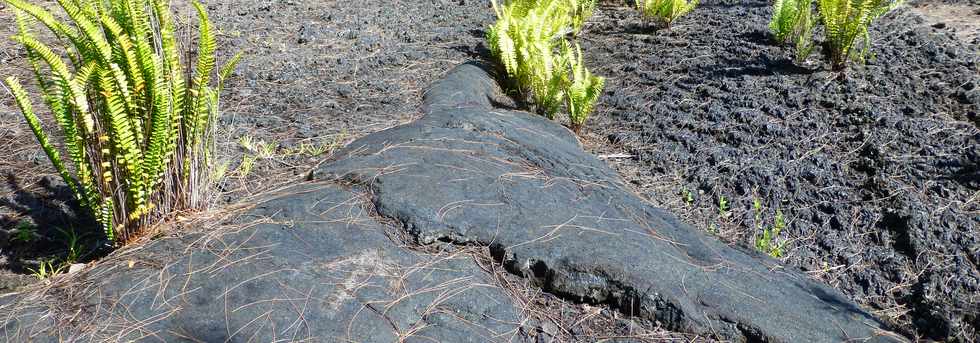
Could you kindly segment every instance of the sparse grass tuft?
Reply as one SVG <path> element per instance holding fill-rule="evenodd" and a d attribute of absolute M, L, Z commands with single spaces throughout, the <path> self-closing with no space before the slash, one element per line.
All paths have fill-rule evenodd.
<path fill-rule="evenodd" d="M 44 280 L 59 274 L 63 273 L 66 268 L 68 268 L 68 265 L 56 263 L 55 261 L 49 260 L 43 260 L 39 262 L 37 269 L 28 268 L 33 276 L 40 280 Z"/>

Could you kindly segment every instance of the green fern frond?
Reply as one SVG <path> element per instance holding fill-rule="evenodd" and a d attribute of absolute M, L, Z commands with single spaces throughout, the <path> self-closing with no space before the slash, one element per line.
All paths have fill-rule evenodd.
<path fill-rule="evenodd" d="M 193 81 L 193 88 L 188 93 L 186 101 L 189 106 L 186 119 L 189 124 L 189 131 L 191 139 L 191 146 L 196 143 L 193 139 L 199 137 L 205 124 L 208 120 L 208 113 L 205 109 L 205 95 L 207 86 L 216 61 L 214 54 L 216 44 L 214 35 L 210 27 L 210 22 L 203 7 L 200 3 L 195 1 L 193 4 L 198 13 L 199 25 L 199 35 L 198 58 Z"/>
<path fill-rule="evenodd" d="M 796 61 L 803 62 L 809 56 L 813 48 L 813 33 L 814 23 L 812 18 L 813 14 L 813 0 L 776 0 L 773 5 L 772 10 L 772 16 L 769 27 L 776 41 L 783 43 L 794 42 L 796 53 Z"/>
<path fill-rule="evenodd" d="M 69 173 L 59 153 L 56 149 L 50 142 L 41 125 L 40 121 L 35 114 L 27 94 L 22 87 L 18 79 L 14 77 L 8 77 L 5 81 L 11 91 L 17 105 L 45 153 L 59 174 L 75 195 L 80 193 L 74 179 Z"/>
<path fill-rule="evenodd" d="M 224 83 L 230 76 L 240 62 L 243 56 L 241 52 L 237 53 L 222 66 L 219 71 L 218 76 L 219 80 L 219 84 L 217 90 L 219 92 L 223 89 Z"/>
<path fill-rule="evenodd" d="M 568 53 L 572 57 L 570 67 L 572 74 L 571 82 L 568 88 L 567 97 L 567 102 L 569 110 L 569 119 L 574 131 L 578 132 L 584 124 L 593 110 L 596 102 L 601 94 L 604 87 L 605 79 L 591 74 L 585 66 L 584 59 L 580 46 L 576 45 L 576 51 Z"/>
<path fill-rule="evenodd" d="M 70 27 L 57 20 L 53 15 L 42 7 L 20 0 L 3 0 L 19 10 L 25 12 L 39 21 L 56 35 L 66 37 L 74 44 L 79 44 L 81 40 Z"/>
<path fill-rule="evenodd" d="M 568 5 L 571 11 L 571 23 L 573 34 L 577 36 L 584 26 L 587 20 L 592 16 L 597 4 L 597 0 L 568 0 Z"/>
<path fill-rule="evenodd" d="M 773 33 L 777 41 L 784 42 L 789 38 L 795 25 L 795 21 L 798 15 L 799 10 L 796 6 L 797 2 L 794 0 L 775 0 L 773 7 L 773 16 L 769 24 L 770 31 Z"/>
<path fill-rule="evenodd" d="M 171 124 L 170 140 L 164 150 L 171 151 L 176 148 L 181 123 L 185 105 L 185 97 L 187 93 L 186 85 L 181 68 L 181 60 L 176 48 L 173 21 L 170 15 L 169 6 L 162 0 L 152 0 L 153 14 L 158 23 L 161 48 L 163 53 L 161 73 L 165 73 L 167 80 L 167 87 L 157 89 L 158 93 L 169 89 L 169 96 L 166 105 Z"/>
<path fill-rule="evenodd" d="M 111 71 L 103 71 L 100 80 L 100 86 L 102 90 L 102 95 L 106 100 L 107 117 L 110 131 L 110 139 L 117 154 L 117 158 L 127 174 L 122 179 L 127 183 L 126 188 L 130 196 L 129 198 L 134 205 L 139 206 L 144 205 L 146 201 L 143 191 L 144 180 L 143 167 L 143 157 L 135 137 L 134 130 L 129 117 L 126 113 L 124 96 L 125 85 L 120 85 L 118 76 L 122 74 L 121 70 L 113 63 Z"/>
<path fill-rule="evenodd" d="M 96 59 L 103 65 L 107 63 L 111 60 L 112 50 L 104 34 L 98 19 L 90 16 L 96 15 L 83 10 L 71 11 L 65 10 L 74 24 L 80 29 L 83 39 L 83 43 L 76 44 L 75 48 L 78 49 L 83 59 Z M 63 6 L 67 6 L 64 0 L 58 0 Z"/>
<path fill-rule="evenodd" d="M 54 81 L 71 106 L 77 110 L 84 124 L 85 132 L 92 132 L 94 129 L 94 120 L 89 113 L 88 103 L 84 91 L 77 82 L 74 82 L 68 67 L 60 57 L 56 54 L 45 44 L 31 37 L 19 36 L 14 36 L 12 39 L 24 45 L 27 49 L 41 58 L 48 66 L 54 75 Z"/>
<path fill-rule="evenodd" d="M 41 68 L 41 62 L 37 54 L 31 51 L 27 51 L 27 57 L 29 62 L 34 76 L 43 94 L 48 94 L 50 87 L 50 82 L 43 76 Z M 31 17 L 21 10 L 14 8 L 15 20 L 18 30 L 18 35 L 22 37 L 34 37 L 30 28 L 32 24 Z"/>

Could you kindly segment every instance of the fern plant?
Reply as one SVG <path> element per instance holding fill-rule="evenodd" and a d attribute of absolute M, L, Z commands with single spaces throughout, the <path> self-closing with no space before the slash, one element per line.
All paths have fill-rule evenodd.
<path fill-rule="evenodd" d="M 592 16 L 597 4 L 597 0 L 566 0 L 570 11 L 571 19 L 571 25 L 574 36 L 577 36 L 584 26 L 586 21 Z"/>
<path fill-rule="evenodd" d="M 700 0 L 636 0 L 637 9 L 646 17 L 660 21 L 668 28 L 677 19 L 689 13 L 698 5 Z"/>
<path fill-rule="evenodd" d="M 812 0 L 776 0 L 773 5 L 773 16 L 769 24 L 770 30 L 773 34 L 776 40 L 783 43 L 793 42 L 796 50 L 796 60 L 800 62 L 804 61 L 811 54 L 813 47 L 813 30 L 814 28 Z"/>
<path fill-rule="evenodd" d="M 818 5 L 823 24 L 825 28 L 826 44 L 830 57 L 832 68 L 839 71 L 845 68 L 848 59 L 855 59 L 862 62 L 869 51 L 871 43 L 868 29 L 874 20 L 901 4 L 901 1 L 891 0 L 818 0 Z M 864 45 L 858 50 L 855 44 L 860 37 Z"/>
<path fill-rule="evenodd" d="M 567 103 L 570 125 L 574 132 L 579 133 L 589 115 L 593 110 L 596 103 L 603 89 L 605 81 L 603 77 L 595 76 L 590 73 L 585 66 L 580 46 L 576 43 L 576 48 L 573 52 L 566 44 L 564 54 L 569 57 L 569 67 L 571 71 L 571 78 L 566 93 Z"/>
<path fill-rule="evenodd" d="M 14 8 L 18 34 L 12 38 L 24 46 L 40 92 L 40 97 L 60 130 L 61 144 L 56 144 L 44 129 L 28 94 L 16 77 L 10 77 L 5 80 L 18 106 L 45 153 L 82 206 L 90 211 L 103 228 L 108 239 L 119 245 L 131 240 L 151 223 L 175 211 L 205 206 L 211 197 L 209 171 L 213 157 L 213 123 L 217 117 L 221 86 L 241 56 L 236 56 L 218 72 L 217 87 L 212 81 L 215 65 L 215 37 L 204 6 L 194 1 L 198 19 L 199 41 L 194 69 L 182 61 L 169 4 L 161 0 L 116 0 L 58 1 L 66 19 L 62 21 L 49 10 L 26 0 L 2 0 Z M 67 45 L 54 50 L 34 36 L 31 28 L 37 21 L 50 30 Z"/>
<path fill-rule="evenodd" d="M 578 31 L 596 5 L 594 0 L 513 0 L 502 5 L 493 0 L 493 7 L 498 19 L 487 31 L 487 42 L 493 55 L 499 59 L 508 77 L 522 96 L 529 98 L 536 112 L 553 120 L 566 104 L 570 114 L 574 111 L 576 120 L 570 126 L 580 128 L 595 102 L 585 103 L 589 98 L 580 96 L 571 100 L 571 87 L 595 87 L 584 80 L 592 78 L 590 73 L 588 78 L 574 76 L 577 69 L 580 75 L 586 75 L 587 71 L 580 57 L 573 56 L 567 36 Z"/>
<path fill-rule="evenodd" d="M 499 58 L 507 74 L 514 82 L 520 93 L 529 94 L 537 112 L 553 119 L 561 106 L 563 80 L 562 76 L 565 60 L 554 52 L 571 28 L 569 9 L 565 0 L 515 0 L 501 6 L 494 1 L 493 6 L 498 18 L 497 22 L 489 28 L 487 35 L 488 44 L 493 54 Z"/>

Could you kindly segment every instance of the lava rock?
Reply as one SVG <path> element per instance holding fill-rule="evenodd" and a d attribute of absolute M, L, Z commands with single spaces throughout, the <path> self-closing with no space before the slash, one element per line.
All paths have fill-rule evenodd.
<path fill-rule="evenodd" d="M 353 142 L 309 175 L 308 181 L 226 209 L 227 224 L 198 223 L 199 229 L 115 252 L 111 257 L 69 276 L 73 281 L 0 297 L 1 335 L 14 341 L 57 341 L 69 337 L 79 341 L 156 339 L 167 341 L 291 340 L 389 342 L 397 340 L 455 342 L 522 341 L 544 323 L 520 327 L 522 308 L 505 290 L 491 285 L 490 276 L 467 255 L 429 252 L 407 240 L 430 245 L 483 246 L 511 272 L 568 301 L 605 304 L 624 313 L 678 331 L 715 336 L 726 340 L 780 342 L 905 341 L 839 292 L 761 254 L 730 247 L 642 200 L 628 189 L 615 171 L 585 151 L 571 131 L 542 117 L 495 107 L 503 93 L 481 65 L 463 64 L 427 91 L 424 102 L 425 116 L 412 123 L 372 134 Z"/>
<path fill-rule="evenodd" d="M 373 134 L 356 141 L 337 154 L 338 159 L 311 173 L 312 180 L 350 183 L 369 189 L 379 214 L 400 223 L 419 243 L 451 242 L 455 244 L 490 246 L 492 252 L 511 272 L 529 279 L 547 291 L 575 301 L 612 305 L 624 313 L 656 321 L 673 330 L 716 335 L 737 341 L 806 342 L 837 342 L 850 339 L 868 339 L 874 341 L 903 341 L 885 330 L 883 324 L 836 291 L 795 271 L 778 269 L 775 260 L 728 246 L 635 197 L 607 165 L 585 152 L 570 131 L 542 117 L 493 107 L 491 100 L 501 92 L 480 66 L 466 63 L 427 91 L 424 105 L 428 114 L 414 123 Z"/>

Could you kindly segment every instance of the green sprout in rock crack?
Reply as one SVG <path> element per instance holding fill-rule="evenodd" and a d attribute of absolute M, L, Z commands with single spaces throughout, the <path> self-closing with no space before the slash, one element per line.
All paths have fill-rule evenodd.
<path fill-rule="evenodd" d="M 759 199 L 754 199 L 753 207 L 755 214 L 755 221 L 757 230 L 762 231 L 761 236 L 756 236 L 755 243 L 755 248 L 759 251 L 768 255 L 774 258 L 778 258 L 782 257 L 784 253 L 783 249 L 786 242 L 777 242 L 778 237 L 783 229 L 786 227 L 784 215 L 780 209 L 777 208 L 773 227 L 763 227 L 762 214 L 762 207 Z"/>
<path fill-rule="evenodd" d="M 66 253 L 64 259 L 54 258 L 49 258 L 40 261 L 36 269 L 28 268 L 32 275 L 41 280 L 47 279 L 64 272 L 77 262 L 83 258 L 83 247 L 81 243 L 81 236 L 76 233 L 74 229 L 64 230 L 59 228 L 55 228 L 61 235 L 65 245 Z"/>
<path fill-rule="evenodd" d="M 210 176 L 213 183 L 217 184 L 227 176 L 230 165 L 230 161 L 224 161 L 219 163 L 218 163 L 212 171 Z"/>
<path fill-rule="evenodd" d="M 255 154 L 257 158 L 261 158 L 265 159 L 275 157 L 276 149 L 275 145 L 268 143 L 262 140 L 255 141 L 252 136 L 246 135 L 239 138 L 239 144 L 249 152 Z"/>
<path fill-rule="evenodd" d="M 719 223 L 730 216 L 728 199 L 724 195 L 720 195 L 718 199 L 718 209 Z M 713 234 L 718 234 L 720 229 L 719 230 L 719 225 L 715 223 L 710 223 L 707 229 L 707 232 Z M 684 199 L 688 204 L 693 204 L 693 195 L 690 191 L 685 189 L 683 193 Z"/>
<path fill-rule="evenodd" d="M 55 228 L 63 237 L 67 252 L 67 255 L 64 260 L 61 267 L 75 263 L 81 258 L 81 251 L 80 238 L 74 230 L 63 230 L 59 228 Z"/>
<path fill-rule="evenodd" d="M 250 174 L 254 167 L 256 161 L 256 157 L 248 155 L 242 156 L 242 160 L 237 170 L 240 177 L 246 177 Z"/>
<path fill-rule="evenodd" d="M 9 239 L 12 241 L 22 243 L 28 243 L 32 242 L 36 240 L 38 236 L 37 232 L 37 228 L 27 220 L 21 220 L 17 225 L 15 229 L 14 235 Z"/>
<path fill-rule="evenodd" d="M 729 216 L 730 215 L 729 208 L 729 203 L 727 198 L 723 195 L 719 196 L 718 204 L 719 212 L 719 217 L 725 218 Z"/>
<path fill-rule="evenodd" d="M 59 274 L 63 272 L 67 265 L 65 264 L 57 264 L 52 260 L 42 260 L 39 264 L 37 269 L 28 268 L 31 272 L 33 276 L 40 280 L 44 280 Z"/>
<path fill-rule="evenodd" d="M 692 206 L 694 202 L 694 197 L 693 192 L 686 188 L 682 190 L 682 198 L 685 203 L 689 206 Z"/>

